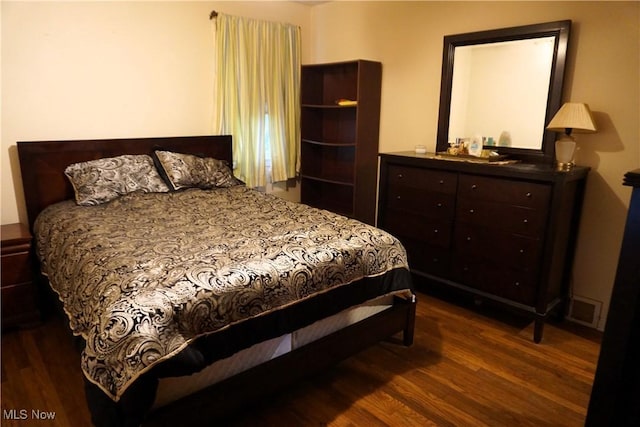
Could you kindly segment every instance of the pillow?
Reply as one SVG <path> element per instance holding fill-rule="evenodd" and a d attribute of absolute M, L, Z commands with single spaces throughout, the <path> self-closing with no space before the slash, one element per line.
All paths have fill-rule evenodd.
<path fill-rule="evenodd" d="M 148 192 L 168 192 L 169 189 L 159 174 L 151 157 L 147 155 L 124 155 L 116 157 L 107 158 L 72 164 L 65 169 L 65 174 L 70 181 L 74 189 L 77 204 L 86 206 L 104 203 L 126 194 L 137 191 Z"/>
<path fill-rule="evenodd" d="M 154 152 L 154 159 L 160 173 L 170 187 L 174 190 L 192 187 L 204 189 L 209 189 L 217 187 L 230 187 L 241 183 L 234 177 L 232 172 L 226 161 L 193 155 L 160 150 Z"/>

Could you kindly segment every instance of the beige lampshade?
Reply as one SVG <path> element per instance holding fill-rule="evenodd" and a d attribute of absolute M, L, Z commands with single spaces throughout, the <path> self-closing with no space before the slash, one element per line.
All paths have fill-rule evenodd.
<path fill-rule="evenodd" d="M 546 129 L 557 132 L 565 132 L 570 135 L 572 131 L 578 133 L 592 133 L 597 131 L 590 109 L 587 104 L 581 103 L 565 103 L 558 111 L 548 125 Z"/>

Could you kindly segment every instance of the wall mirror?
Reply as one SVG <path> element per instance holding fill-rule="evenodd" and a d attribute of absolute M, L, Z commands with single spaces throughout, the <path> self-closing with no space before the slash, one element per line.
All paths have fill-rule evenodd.
<path fill-rule="evenodd" d="M 553 162 L 556 133 L 545 130 L 546 125 L 561 106 L 566 54 L 571 24 L 570 20 L 444 36 L 444 43 L 437 143 L 436 148 L 438 152 L 446 151 L 450 142 L 460 138 L 485 137 L 487 145 L 492 144 L 499 153 L 523 160 L 537 162 Z"/>

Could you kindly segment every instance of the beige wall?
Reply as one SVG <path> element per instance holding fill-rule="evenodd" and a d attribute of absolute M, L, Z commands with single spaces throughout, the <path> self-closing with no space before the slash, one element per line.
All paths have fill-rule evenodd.
<path fill-rule="evenodd" d="M 358 58 L 378 60 L 383 63 L 382 106 L 380 132 L 380 152 L 412 150 L 415 144 L 424 144 L 433 151 L 436 139 L 443 35 L 567 19 L 573 20 L 569 50 L 564 99 L 588 103 L 594 112 L 599 130 L 598 134 L 578 136 L 580 149 L 576 157 L 577 164 L 591 166 L 573 274 L 573 294 L 603 303 L 604 307 L 598 327 L 603 328 L 616 268 L 630 194 L 630 189 L 621 185 L 623 175 L 628 171 L 640 167 L 640 33 L 640 2 L 348 2 L 336 1 L 312 7 L 313 46 L 312 57 L 315 62 L 327 62 Z"/>
<path fill-rule="evenodd" d="M 148 2 L 30 2 L 1 0 L 2 43 L 1 62 L 2 100 L 0 158 L 1 224 L 26 220 L 17 154 L 15 143 L 20 140 L 43 140 L 191 135 L 210 134 L 212 130 L 213 104 L 213 27 L 208 15 L 212 9 L 232 14 L 292 23 L 300 26 L 305 34 L 310 20 L 310 6 L 291 2 Z M 308 58 L 309 37 L 303 37 L 303 59 Z"/>
<path fill-rule="evenodd" d="M 215 9 L 222 12 L 298 24 L 302 29 L 304 63 L 326 62 L 360 58 L 382 61 L 383 77 L 380 150 L 384 152 L 412 149 L 417 143 L 435 148 L 443 35 L 563 19 L 573 19 L 564 100 L 587 102 L 593 108 L 600 131 L 595 135 L 581 135 L 577 163 L 593 167 L 589 179 L 573 277 L 574 294 L 604 303 L 605 310 L 599 325 L 603 328 L 631 191 L 620 184 L 626 171 L 640 167 L 640 83 L 639 52 L 640 2 L 588 2 L 327 2 L 312 6 L 294 2 L 0 2 L 2 28 L 1 77 L 2 122 L 0 147 L 1 215 L 2 224 L 26 220 L 14 141 L 23 140 L 181 135 L 210 133 L 213 108 L 210 10 Z"/>

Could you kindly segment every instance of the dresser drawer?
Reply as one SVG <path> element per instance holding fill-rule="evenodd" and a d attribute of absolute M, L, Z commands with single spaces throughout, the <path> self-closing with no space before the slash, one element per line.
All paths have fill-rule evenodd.
<path fill-rule="evenodd" d="M 32 279 L 32 274 L 29 252 L 17 252 L 4 255 L 1 258 L 1 279 L 2 287 L 22 283 L 30 282 Z"/>
<path fill-rule="evenodd" d="M 447 221 L 429 220 L 419 215 L 411 214 L 389 210 L 384 220 L 384 223 L 378 226 L 399 238 L 405 237 L 412 238 L 429 244 L 430 245 L 445 248 L 450 248 L 452 230 L 451 221 Z"/>
<path fill-rule="evenodd" d="M 550 201 L 551 187 L 548 185 L 529 182 L 479 176 L 474 175 L 460 174 L 459 181 L 458 196 L 464 198 L 470 198 L 491 201 L 532 208 L 546 210 Z"/>
<path fill-rule="evenodd" d="M 455 211 L 455 195 L 446 193 L 418 191 L 411 187 L 396 185 L 389 189 L 386 208 L 401 211 L 416 213 L 426 218 L 435 219 L 452 219 Z"/>
<path fill-rule="evenodd" d="M 468 286 L 495 296 L 527 305 L 535 305 L 537 285 L 536 274 L 519 270 L 515 270 L 504 266 L 475 260 L 476 259 L 456 259 L 452 261 L 454 278 L 461 283 Z"/>
<path fill-rule="evenodd" d="M 459 198 L 457 202 L 456 213 L 456 221 L 466 223 L 489 227 L 499 230 L 539 238 L 543 236 L 546 225 L 546 212 L 526 207 L 505 204 L 496 202 L 477 199 L 465 198 Z"/>
<path fill-rule="evenodd" d="M 475 226 L 468 224 L 456 224 L 454 234 L 453 246 L 456 254 L 456 259 L 469 259 L 473 258 L 480 259 L 493 263 L 499 263 L 514 269 L 524 270 L 533 273 L 539 270 L 542 248 L 541 240 L 526 237 L 503 232 L 498 232 L 488 228 Z"/>
<path fill-rule="evenodd" d="M 411 270 L 430 274 L 447 278 L 450 274 L 450 250 L 432 246 L 424 242 L 408 238 L 400 238 L 408 254 L 409 266 Z"/>
<path fill-rule="evenodd" d="M 407 166 L 395 165 L 391 164 L 388 168 L 388 188 L 390 193 L 397 189 L 402 187 L 415 189 L 421 191 L 438 192 L 450 194 L 455 194 L 457 187 L 457 174 L 443 171 L 425 169 Z"/>
<path fill-rule="evenodd" d="M 24 321 L 33 321 L 38 318 L 38 314 L 35 301 L 36 299 L 35 290 L 32 284 L 26 283 L 11 285 L 5 285 L 4 280 L 1 290 L 2 305 L 1 303 L 2 317 L 2 324 L 3 328 L 13 326 Z"/>

